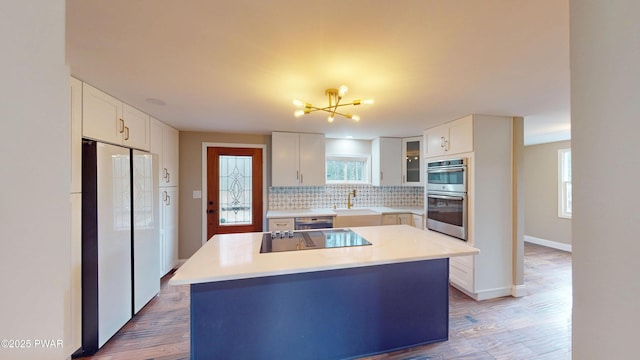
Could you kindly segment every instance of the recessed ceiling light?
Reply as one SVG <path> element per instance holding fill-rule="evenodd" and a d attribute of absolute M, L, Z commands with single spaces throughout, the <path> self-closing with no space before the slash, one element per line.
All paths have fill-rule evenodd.
<path fill-rule="evenodd" d="M 166 102 L 162 100 L 155 98 L 149 98 L 145 99 L 145 101 L 150 104 L 161 106 L 167 105 L 166 104 Z"/>

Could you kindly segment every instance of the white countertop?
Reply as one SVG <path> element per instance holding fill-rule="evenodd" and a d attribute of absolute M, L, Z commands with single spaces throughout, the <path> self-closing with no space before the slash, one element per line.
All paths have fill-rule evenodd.
<path fill-rule="evenodd" d="M 318 216 L 336 216 L 336 213 L 332 209 L 328 208 L 317 208 L 313 209 L 301 209 L 279 210 L 271 210 L 267 211 L 266 218 L 284 218 Z"/>
<path fill-rule="evenodd" d="M 267 211 L 266 217 L 267 219 L 274 218 L 289 218 L 313 216 L 336 216 L 336 212 L 330 208 L 311 208 L 309 209 L 274 210 Z M 358 207 L 354 207 L 353 210 L 362 209 L 370 210 L 382 214 L 410 213 L 420 215 L 424 215 L 424 207 L 404 207 L 400 208 L 384 207 L 368 207 L 362 208 Z"/>
<path fill-rule="evenodd" d="M 364 246 L 294 251 L 270 253 L 259 253 L 263 233 L 220 234 L 215 236 L 204 245 L 176 271 L 169 284 L 173 285 L 202 283 L 279 275 L 359 267 L 478 254 L 479 250 L 460 240 L 435 232 L 420 229 L 407 225 L 388 225 L 384 226 L 356 227 L 351 229 L 373 244 L 369 246 Z"/>

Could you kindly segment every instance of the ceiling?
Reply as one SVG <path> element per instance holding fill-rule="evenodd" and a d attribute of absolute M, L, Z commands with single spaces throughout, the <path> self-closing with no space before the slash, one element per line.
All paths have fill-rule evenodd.
<path fill-rule="evenodd" d="M 73 75 L 181 130 L 262 134 L 274 131 L 321 132 L 332 138 L 351 136 L 358 139 L 369 139 L 381 136 L 402 137 L 420 135 L 422 130 L 472 113 L 523 116 L 525 120 L 525 144 L 569 139 L 570 133 L 569 45 L 569 0 L 401 0 L 329 0 L 309 2 L 290 0 L 67 0 L 67 61 Z M 328 104 L 324 89 L 343 85 L 350 87 L 343 100 L 374 98 L 376 104 L 359 106 L 350 111 L 361 116 L 359 123 L 339 117 L 331 124 L 326 121 L 326 114 L 314 113 L 295 119 L 292 99 L 296 98 L 320 106 Z"/>

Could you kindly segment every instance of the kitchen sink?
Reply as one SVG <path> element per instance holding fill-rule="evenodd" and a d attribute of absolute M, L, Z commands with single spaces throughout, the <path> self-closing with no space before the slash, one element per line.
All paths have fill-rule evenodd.
<path fill-rule="evenodd" d="M 353 208 L 351 209 L 335 209 L 334 212 L 335 212 L 337 216 L 353 216 L 372 215 L 380 215 L 380 213 L 369 209 L 357 208 Z"/>
<path fill-rule="evenodd" d="M 335 209 L 336 216 L 334 222 L 334 227 L 338 228 L 364 226 L 376 226 L 382 224 L 382 215 L 378 212 L 370 209 L 362 208 L 353 208 L 351 209 Z"/>

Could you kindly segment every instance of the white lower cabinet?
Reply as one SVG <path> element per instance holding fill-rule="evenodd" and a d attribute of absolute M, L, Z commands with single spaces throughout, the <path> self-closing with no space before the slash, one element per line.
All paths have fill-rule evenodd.
<path fill-rule="evenodd" d="M 277 231 L 294 230 L 294 219 L 292 218 L 271 218 L 273 219 L 268 219 L 268 231 Z"/>
<path fill-rule="evenodd" d="M 178 187 L 161 187 L 160 190 L 160 254 L 160 277 L 165 275 L 178 265 L 178 260 Z"/>
<path fill-rule="evenodd" d="M 412 226 L 416 226 L 414 224 L 413 214 L 409 213 L 394 213 L 390 214 L 382 214 L 382 225 L 387 225 L 404 224 Z"/>
<path fill-rule="evenodd" d="M 397 214 L 397 223 L 400 224 L 405 224 L 409 225 L 414 226 L 413 222 L 413 218 L 412 214 L 408 213 L 400 213 L 402 214 Z"/>
<path fill-rule="evenodd" d="M 424 229 L 423 215 L 414 214 L 412 215 L 413 219 L 413 226 L 418 228 L 420 229 Z"/>
<path fill-rule="evenodd" d="M 383 214 L 382 217 L 382 225 L 393 225 L 398 224 L 398 219 L 396 214 Z"/>
<path fill-rule="evenodd" d="M 454 286 L 468 293 L 474 293 L 474 278 L 473 280 L 474 272 L 473 270 L 474 266 L 474 261 L 473 256 L 463 256 L 459 257 L 454 257 L 450 258 L 450 279 Z"/>

